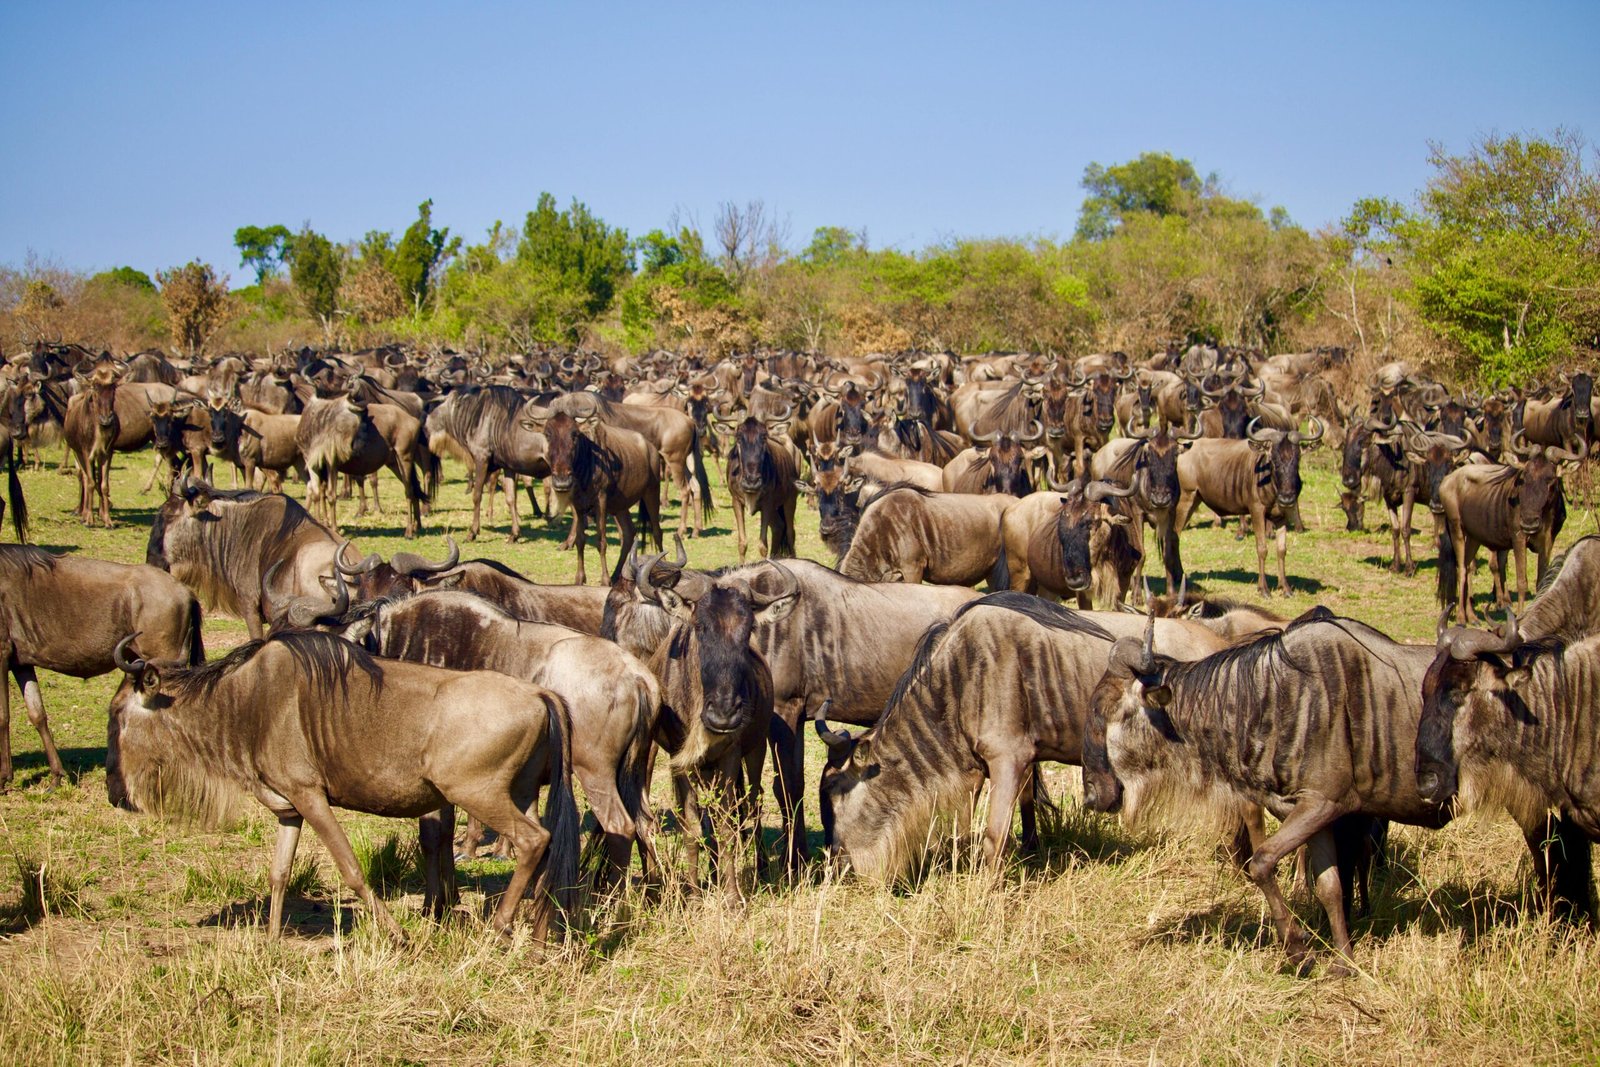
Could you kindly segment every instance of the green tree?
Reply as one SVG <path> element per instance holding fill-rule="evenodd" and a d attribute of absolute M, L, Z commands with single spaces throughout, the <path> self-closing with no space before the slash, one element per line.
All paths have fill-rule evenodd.
<path fill-rule="evenodd" d="M 226 275 L 218 277 L 210 265 L 196 260 L 185 265 L 157 273 L 156 279 L 160 286 L 160 295 L 166 308 L 173 344 L 190 357 L 200 353 L 207 339 L 226 322 L 231 310 Z"/>
<path fill-rule="evenodd" d="M 459 251 L 462 242 L 459 237 L 451 241 L 448 228 L 437 230 L 432 227 L 431 218 L 432 200 L 428 199 L 419 206 L 419 217 L 405 232 L 396 246 L 388 266 L 413 310 L 420 310 L 430 297 L 435 277 L 445 262 Z"/>
<path fill-rule="evenodd" d="M 1189 214 L 1206 191 L 1208 183 L 1202 181 L 1189 160 L 1175 158 L 1166 152 L 1146 152 L 1133 161 L 1108 167 L 1093 162 L 1085 168 L 1081 184 L 1088 194 L 1081 206 L 1076 232 L 1080 239 L 1097 240 L 1109 237 L 1131 215 L 1145 213 L 1160 216 Z"/>
<path fill-rule="evenodd" d="M 630 243 L 625 230 L 613 229 L 575 198 L 566 211 L 558 211 L 554 196 L 547 192 L 541 194 L 535 209 L 527 214 L 516 254 L 517 262 L 546 277 L 551 286 L 580 296 L 584 313 L 592 318 L 609 306 L 619 284 L 633 272 Z"/>
<path fill-rule="evenodd" d="M 91 276 L 88 284 L 104 286 L 121 286 L 147 293 L 156 293 L 156 283 L 145 273 L 130 266 L 122 266 Z"/>
<path fill-rule="evenodd" d="M 1432 145 L 1430 161 L 1436 171 L 1421 196 L 1416 215 L 1398 225 L 1400 245 L 1412 283 L 1405 295 L 1428 324 L 1468 355 L 1469 369 L 1488 382 L 1529 379 L 1570 358 L 1576 345 L 1591 343 L 1600 331 L 1600 177 L 1586 160 L 1586 146 L 1574 135 L 1559 131 L 1549 138 L 1487 137 L 1459 156 Z"/>
<path fill-rule="evenodd" d="M 325 333 L 331 333 L 343 271 L 343 262 L 339 251 L 327 237 L 312 230 L 308 224 L 288 242 L 285 257 L 289 265 L 291 283 L 306 313 L 321 323 Z"/>
<path fill-rule="evenodd" d="M 234 244 L 240 251 L 242 264 L 255 272 L 258 286 L 264 283 L 275 271 L 277 266 L 283 262 L 286 249 L 292 237 L 291 232 L 284 225 L 271 225 L 266 227 L 246 226 L 238 228 L 234 235 Z"/>

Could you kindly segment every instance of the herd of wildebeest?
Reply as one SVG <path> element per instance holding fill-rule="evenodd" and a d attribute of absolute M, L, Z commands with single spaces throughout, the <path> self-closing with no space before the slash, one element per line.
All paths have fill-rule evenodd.
<path fill-rule="evenodd" d="M 778 352 L 710 362 L 660 352 L 628 360 L 548 351 L 497 359 L 394 348 L 176 360 L 38 343 L 0 370 L 0 427 L 16 538 L 28 540 L 20 468 L 62 440 L 79 477 L 81 520 L 109 525 L 111 456 L 154 444 L 151 474 L 169 487 L 140 566 L 0 545 L 0 642 L 56 782 L 63 776 L 34 670 L 124 675 L 109 707 L 106 765 L 110 801 L 132 809 L 219 812 L 231 794 L 252 794 L 278 819 L 268 929 L 278 933 L 300 829 L 308 821 L 381 927 L 400 935 L 333 814 L 334 807 L 418 820 L 427 914 L 441 916 L 455 903 L 456 807 L 471 818 L 461 850 L 473 855 L 486 825 L 517 861 L 492 923 L 506 931 L 528 895 L 535 934 L 631 872 L 635 848 L 647 884 L 666 878 L 649 791 L 658 747 L 669 761 L 690 882 L 699 882 L 701 847 L 723 892 L 740 894 L 753 876 L 804 877 L 810 859 L 802 789 L 807 718 L 828 751 L 817 802 L 833 870 L 895 880 L 924 858 L 936 817 L 969 823 L 983 782 L 991 787 L 982 856 L 999 866 L 1020 804 L 1023 849 L 1036 848 L 1041 761 L 1081 765 L 1086 807 L 1150 818 L 1207 812 L 1266 899 L 1291 960 L 1311 958 L 1276 878 L 1281 860 L 1300 849 L 1307 883 L 1331 922 L 1334 971 L 1349 965 L 1349 917 L 1392 822 L 1437 828 L 1465 807 L 1504 806 L 1525 832 L 1543 905 L 1558 915 L 1591 914 L 1590 841 L 1600 834 L 1600 538 L 1549 559 L 1565 517 L 1565 477 L 1585 487 L 1600 415 L 1587 372 L 1484 396 L 1455 392 L 1396 361 L 1357 381 L 1342 349 L 1274 355 L 1210 345 L 1174 346 L 1149 358 L 914 353 L 840 360 Z M 1180 536 L 1198 504 L 1254 533 L 1259 591 L 1267 595 L 1268 535 L 1275 537 L 1277 589 L 1287 593 L 1287 534 L 1300 528 L 1301 454 L 1326 442 L 1338 450 L 1348 528 L 1362 530 L 1364 502 L 1381 497 L 1393 537 L 1392 568 L 1413 573 L 1412 508 L 1427 505 L 1440 558 L 1438 644 L 1407 644 L 1318 607 L 1293 620 L 1186 588 Z M 465 464 L 478 537 L 485 489 L 497 474 L 516 541 L 522 488 L 534 516 L 571 517 L 574 584 L 537 583 L 492 560 L 365 555 L 337 533 L 340 492 L 376 495 L 384 467 L 402 484 L 408 538 L 426 524 L 445 456 Z M 683 547 L 719 505 L 732 508 L 739 566 L 694 570 Z M 1478 630 L 1469 585 L 1479 547 L 1491 550 L 1503 629 Z M 250 641 L 207 663 L 201 637 L 202 608 L 243 619 Z M 797 501 L 805 495 L 835 565 L 794 558 Z M 781 828 L 774 863 L 757 832 L 768 749 Z M 594 818 L 597 862 L 581 875 L 576 778 Z M 10 785 L 9 690 L 0 687 L 0 789 Z M 675 552 L 663 548 L 663 482 L 680 503 Z M 610 585 L 585 583 L 589 527 Z M 1148 544 L 1166 581 L 1158 597 L 1143 574 Z M 1528 549 L 1537 553 L 1541 592 L 1528 607 Z M 1506 556 L 1515 556 L 1519 619 L 1506 589 Z M 714 500 L 708 463 L 722 470 L 726 499 Z M 291 472 L 303 486 L 304 506 L 282 488 Z M 608 564 L 607 523 L 619 532 L 615 567 Z M 760 520 L 751 564 L 747 515 Z"/>

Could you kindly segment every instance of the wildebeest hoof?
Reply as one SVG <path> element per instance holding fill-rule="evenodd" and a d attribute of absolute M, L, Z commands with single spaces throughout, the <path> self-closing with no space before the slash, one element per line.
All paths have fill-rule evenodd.
<path fill-rule="evenodd" d="M 1343 978 L 1350 977 L 1354 972 L 1350 964 L 1341 957 L 1329 963 L 1327 969 L 1327 976 L 1331 978 Z"/>

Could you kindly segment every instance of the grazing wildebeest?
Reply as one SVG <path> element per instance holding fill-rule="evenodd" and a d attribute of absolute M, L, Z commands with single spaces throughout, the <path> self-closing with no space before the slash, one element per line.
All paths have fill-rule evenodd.
<path fill-rule="evenodd" d="M 293 499 L 277 494 L 262 494 L 247 490 L 219 490 L 188 479 L 159 509 L 147 543 L 146 563 L 169 572 L 197 595 L 207 608 L 243 619 L 253 640 L 264 634 L 267 597 L 286 598 L 320 595 L 324 576 L 332 577 L 341 542 Z"/>
<path fill-rule="evenodd" d="M 441 591 L 368 601 L 337 618 L 339 632 L 379 656 L 459 670 L 493 670 L 540 686 L 562 697 L 571 713 L 573 768 L 608 846 L 609 880 L 627 869 L 631 846 L 637 840 L 649 874 L 657 868 L 646 790 L 661 690 L 654 675 L 639 660 L 610 641 L 561 626 L 520 621 L 484 599 L 468 593 Z"/>
<path fill-rule="evenodd" d="M 601 571 L 607 570 L 607 518 L 614 520 L 619 530 L 618 572 L 632 550 L 636 535 L 631 509 L 637 502 L 646 526 L 645 532 L 661 550 L 660 504 L 661 458 L 654 445 L 635 432 L 606 424 L 593 416 L 577 419 L 560 411 L 543 422 L 550 471 L 549 482 L 561 504 L 572 507 L 573 517 L 570 533 L 562 548 L 574 548 L 577 555 L 576 585 L 586 583 L 585 559 L 588 522 L 594 521 Z"/>
<path fill-rule="evenodd" d="M 701 792 L 708 793 L 712 826 L 712 856 L 723 891 L 740 894 L 740 824 L 745 818 L 758 827 L 762 772 L 773 709 L 773 680 L 767 661 L 751 644 L 756 625 L 778 623 L 793 610 L 800 594 L 797 580 L 772 563 L 787 580 L 775 594 L 758 591 L 746 581 L 724 577 L 713 582 L 686 582 L 681 574 L 671 586 L 653 582 L 654 557 L 640 565 L 637 590 L 676 617 L 666 639 L 648 663 L 660 683 L 662 703 L 656 739 L 669 754 L 683 817 L 686 853 L 692 877 L 698 878 Z"/>
<path fill-rule="evenodd" d="M 549 472 L 546 437 L 523 415 L 528 401 L 520 391 L 503 385 L 473 385 L 454 390 L 426 418 L 430 446 L 436 453 L 448 449 L 458 453 L 469 468 L 474 512 L 468 538 L 475 541 L 480 531 L 482 493 L 491 473 L 497 469 L 512 479 L 519 475 L 546 477 Z M 520 538 L 521 527 L 514 484 L 507 484 L 507 504 L 511 517 L 510 542 Z M 539 513 L 538 504 L 530 491 L 535 516 Z"/>
<path fill-rule="evenodd" d="M 1136 491 L 1112 483 L 1074 481 L 1051 492 L 1031 494 L 1001 515 L 999 551 L 989 585 L 995 590 L 1006 589 L 1063 598 L 1074 596 L 1080 608 L 1111 608 L 1125 600 L 1138 559 L 1127 529 L 1132 521 L 1119 504 Z"/>
<path fill-rule="evenodd" d="M 1496 603 L 1508 602 L 1504 571 L 1505 552 L 1514 553 L 1517 572 L 1519 610 L 1527 600 L 1527 550 L 1532 547 L 1538 559 L 1537 581 L 1542 580 L 1555 540 L 1565 522 L 1566 506 L 1558 463 L 1581 461 L 1587 451 L 1587 442 L 1581 442 L 1578 454 L 1551 446 L 1524 448 L 1515 445 L 1527 458 L 1520 464 L 1466 464 L 1444 477 L 1438 489 L 1443 516 L 1439 537 L 1438 599 L 1442 607 L 1454 605 L 1462 621 L 1470 624 L 1477 619 L 1470 601 L 1471 576 L 1479 546 L 1487 547 L 1498 555 L 1494 570 Z"/>
<path fill-rule="evenodd" d="M 795 519 L 798 470 L 794 450 L 774 437 L 787 431 L 787 420 L 764 421 L 752 416 L 745 419 L 729 434 L 725 476 L 735 521 L 735 533 L 740 563 L 747 558 L 746 511 L 760 515 L 758 543 L 762 555 L 771 558 L 792 558 L 795 554 Z M 718 434 L 727 433 L 722 423 L 716 423 Z"/>
<path fill-rule="evenodd" d="M 1278 864 L 1305 843 L 1309 880 L 1330 921 L 1337 958 L 1329 970 L 1345 973 L 1351 948 L 1333 824 L 1343 816 L 1359 815 L 1428 827 L 1441 826 L 1449 810 L 1419 793 L 1414 761 L 1423 679 L 1434 656 L 1432 646 L 1403 645 L 1364 625 L 1315 608 L 1283 630 L 1184 664 L 1151 649 L 1148 639 L 1119 641 L 1095 695 L 1084 753 L 1086 805 L 1137 820 L 1164 808 L 1191 818 L 1212 805 L 1259 804 L 1281 821 L 1278 830 L 1257 846 L 1245 869 L 1266 898 L 1291 963 L 1304 964 L 1310 950 L 1277 885 Z"/>
<path fill-rule="evenodd" d="M 14 675 L 30 721 L 38 731 L 54 785 L 65 775 L 47 720 L 36 667 L 82 678 L 93 677 L 113 670 L 112 652 L 121 636 L 137 629 L 150 658 L 166 666 L 193 666 L 204 662 L 200 609 L 195 597 L 172 577 L 150 566 L 120 564 L 73 555 L 57 556 L 31 546 L 0 546 L 0 667 Z M 0 675 L 0 792 L 8 788 L 12 780 L 9 688 Z"/>
<path fill-rule="evenodd" d="M 564 702 L 549 691 L 492 671 L 460 672 L 395 660 L 380 661 L 346 640 L 313 631 L 290 631 L 244 645 L 212 665 L 163 670 L 130 652 L 131 633 L 115 646 L 116 665 L 127 674 L 108 708 L 107 793 L 113 805 L 160 811 L 188 793 L 201 799 L 202 818 L 232 794 L 253 794 L 279 821 L 270 879 L 269 935 L 281 934 L 284 900 L 303 821 L 310 821 L 348 886 L 367 905 L 380 928 L 394 940 L 404 940 L 401 929 L 362 876 L 360 863 L 333 813 L 333 806 L 392 817 L 421 817 L 447 808 L 443 834 L 424 833 L 425 867 L 438 870 L 456 804 L 513 841 L 518 863 L 491 921 L 497 930 L 508 933 L 530 882 L 534 882 L 535 937 L 546 937 L 552 895 L 569 911 L 576 877 L 578 819 L 571 787 L 572 725 Z M 552 782 L 546 812 L 549 830 L 526 814 L 545 776 Z"/>
<path fill-rule="evenodd" d="M 1007 434 L 989 434 L 974 437 L 974 447 L 962 451 L 943 468 L 942 491 L 956 493 L 998 493 L 1022 498 L 1034 490 L 1028 468 L 1029 462 L 1045 458 L 1047 451 L 1045 445 L 1024 448 L 1043 437 L 1043 425 L 1035 419 L 1032 425 L 1032 432 L 1018 436 Z"/>
<path fill-rule="evenodd" d="M 965 587 L 858 582 L 812 561 L 798 560 L 785 564 L 781 573 L 768 561 L 735 568 L 716 579 L 683 568 L 688 560 L 681 552 L 675 564 L 659 560 L 654 569 L 656 584 L 685 583 L 691 596 L 697 596 L 715 580 L 743 581 L 766 597 L 784 592 L 790 579 L 799 582 L 798 604 L 786 619 L 757 623 L 753 643 L 771 668 L 776 713 L 772 726 L 778 770 L 778 800 L 790 838 L 791 870 L 808 856 L 800 788 L 804 775 L 803 723 L 810 711 L 831 698 L 834 720 L 863 726 L 876 722 L 924 631 L 978 595 Z M 662 647 L 671 618 L 638 582 L 617 582 L 606 605 L 605 635 L 646 659 Z"/>
<path fill-rule="evenodd" d="M 1427 800 L 1468 811 L 1487 806 L 1503 806 L 1523 831 L 1531 849 L 1546 908 L 1558 916 L 1593 915 L 1591 842 L 1600 836 L 1600 797 L 1592 769 L 1600 762 L 1600 737 L 1593 714 L 1600 682 L 1600 635 L 1570 641 L 1556 635 L 1525 642 L 1510 615 L 1504 635 L 1456 628 L 1445 633 L 1422 686 L 1423 711 L 1415 751 L 1418 788 Z"/>
<path fill-rule="evenodd" d="M 864 504 L 853 544 L 838 566 L 842 574 L 863 582 L 898 582 L 974 586 L 993 571 L 1000 545 L 999 534 L 1001 518 L 1018 498 L 1001 494 L 934 493 L 906 483 L 896 483 L 881 490 Z"/>
<path fill-rule="evenodd" d="M 1079 764 L 1089 700 L 1116 636 L 1140 633 L 1146 619 L 1126 613 L 1078 613 L 1023 594 L 1002 591 L 965 604 L 949 622 L 929 627 L 869 738 L 818 729 L 831 748 L 839 750 L 821 784 L 821 804 L 838 856 L 863 876 L 892 881 L 926 847 L 928 826 L 937 814 L 970 814 L 974 795 L 987 777 L 991 787 L 983 855 L 993 864 L 1002 859 L 1018 797 L 1031 783 L 1031 767 L 1042 760 Z M 1156 620 L 1157 645 L 1174 655 L 1193 658 L 1226 646 L 1226 641 L 1203 627 L 1181 620 Z M 1034 828 L 1024 821 L 1024 840 L 1034 836 Z"/>
<path fill-rule="evenodd" d="M 1316 446 L 1325 432 L 1321 420 L 1312 419 L 1316 431 L 1310 435 L 1250 427 L 1246 440 L 1207 438 L 1197 441 L 1179 457 L 1178 468 L 1182 492 L 1175 521 L 1176 530 L 1182 531 L 1198 502 L 1203 502 L 1220 516 L 1249 515 L 1255 532 L 1258 561 L 1258 592 L 1263 597 L 1268 595 L 1266 572 L 1268 520 L 1277 526 L 1278 592 L 1290 595 L 1285 566 L 1288 525 L 1298 520 L 1298 501 L 1302 483 L 1298 466 L 1302 452 Z"/>
<path fill-rule="evenodd" d="M 94 501 L 98 496 L 101 525 L 112 528 L 109 499 L 111 461 L 120 430 L 120 422 L 115 403 L 118 388 L 115 370 L 108 364 L 100 364 L 88 378 L 83 391 L 68 401 L 63 428 L 68 446 L 76 458 L 80 492 L 78 515 L 86 525 L 93 525 Z"/>

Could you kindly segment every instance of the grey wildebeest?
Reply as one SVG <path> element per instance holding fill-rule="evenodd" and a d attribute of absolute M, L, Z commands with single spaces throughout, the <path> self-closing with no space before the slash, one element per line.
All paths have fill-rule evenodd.
<path fill-rule="evenodd" d="M 1278 589 L 1282 595 L 1290 595 L 1286 571 L 1287 530 L 1290 523 L 1298 521 L 1298 502 L 1302 484 L 1299 469 L 1301 453 L 1317 445 L 1323 434 L 1323 424 L 1313 417 L 1315 432 L 1306 436 L 1297 431 L 1264 430 L 1251 425 L 1246 440 L 1208 438 L 1197 441 L 1179 457 L 1178 468 L 1182 493 L 1174 526 L 1181 532 L 1198 502 L 1203 502 L 1219 516 L 1250 515 L 1256 539 L 1258 562 L 1258 594 L 1268 596 L 1266 572 L 1268 521 L 1276 526 Z"/>
<path fill-rule="evenodd" d="M 1524 642 L 1511 615 L 1503 635 L 1457 628 L 1445 633 L 1422 686 L 1423 711 L 1415 752 L 1418 785 L 1424 798 L 1468 811 L 1489 806 L 1503 806 L 1522 830 L 1532 852 L 1545 908 L 1558 915 L 1593 915 L 1591 842 L 1600 837 L 1600 792 L 1592 770 L 1600 761 L 1600 735 L 1593 715 L 1600 684 L 1600 634 L 1569 641 L 1557 635 Z"/>
<path fill-rule="evenodd" d="M 1283 897 L 1276 876 L 1280 861 L 1307 844 L 1307 877 L 1333 928 L 1335 974 L 1347 969 L 1351 947 L 1334 825 L 1340 818 L 1356 815 L 1436 828 L 1450 817 L 1446 807 L 1422 797 L 1413 767 L 1423 679 L 1434 656 L 1432 647 L 1397 643 L 1372 628 L 1317 608 L 1286 628 L 1185 664 L 1160 654 L 1138 640 L 1119 642 L 1095 696 L 1085 750 L 1085 805 L 1139 821 L 1164 810 L 1189 819 L 1218 805 L 1259 804 L 1280 821 L 1279 829 L 1256 847 L 1245 869 L 1266 899 L 1291 963 L 1307 964 L 1309 948 Z"/>
<path fill-rule="evenodd" d="M 804 861 L 808 855 L 800 785 L 804 777 L 803 723 L 810 711 L 831 699 L 833 720 L 862 726 L 876 722 L 924 631 L 978 595 L 966 587 L 857 582 L 811 560 L 786 562 L 781 573 L 768 561 L 737 567 L 716 578 L 683 569 L 688 559 L 680 552 L 677 562 L 658 561 L 654 569 L 656 584 L 683 583 L 693 592 L 721 579 L 742 582 L 766 598 L 783 593 L 791 579 L 799 584 L 798 604 L 785 619 L 758 622 L 752 640 L 771 670 L 776 714 L 771 725 L 778 768 L 776 788 L 785 826 L 789 828 L 791 870 Z M 645 659 L 664 645 L 670 617 L 638 582 L 617 582 L 608 601 L 606 635 Z"/>
<path fill-rule="evenodd" d="M 564 699 L 572 719 L 572 765 L 607 844 L 611 875 L 626 871 L 630 849 L 637 839 L 649 874 L 657 868 L 646 788 L 661 690 L 655 677 L 639 660 L 612 642 L 562 626 L 520 621 L 478 595 L 442 590 L 370 601 L 332 620 L 342 634 L 379 656 L 459 670 L 494 670 L 548 689 Z"/>
<path fill-rule="evenodd" d="M 398 406 L 361 400 L 354 391 L 333 399 L 310 398 L 307 384 L 308 398 L 296 430 L 296 444 L 308 469 L 307 498 L 310 509 L 332 528 L 338 528 L 335 474 L 345 474 L 356 481 L 361 493 L 361 513 L 365 511 L 365 481 L 386 466 L 400 482 L 407 498 L 406 538 L 416 537 L 421 521 L 421 509 L 426 497 L 416 469 L 422 422 Z M 373 480 L 374 507 L 378 506 L 377 482 Z"/>
<path fill-rule="evenodd" d="M 1565 522 L 1566 508 L 1559 463 L 1581 461 L 1587 453 L 1587 442 L 1582 442 L 1576 454 L 1551 446 L 1514 446 L 1526 459 L 1516 464 L 1466 464 L 1443 478 L 1438 489 L 1443 518 L 1439 538 L 1438 596 L 1442 608 L 1454 607 L 1463 622 L 1471 623 L 1477 619 L 1470 601 L 1471 576 L 1479 546 L 1487 547 L 1497 555 L 1494 571 L 1496 602 L 1508 602 L 1504 571 L 1505 553 L 1514 554 L 1518 584 L 1518 608 L 1524 607 L 1527 597 L 1527 551 L 1531 546 L 1538 559 L 1537 581 L 1542 579 L 1557 536 Z"/>
<path fill-rule="evenodd" d="M 965 604 L 950 621 L 929 628 L 869 737 L 817 728 L 834 752 L 820 789 L 825 822 L 831 818 L 836 855 L 863 876 L 893 881 L 924 849 L 931 820 L 939 814 L 967 815 L 985 777 L 990 781 L 989 815 L 983 842 L 984 857 L 993 865 L 1002 860 L 1018 798 L 1032 785 L 1031 767 L 1042 760 L 1079 764 L 1089 700 L 1116 636 L 1138 634 L 1147 620 L 1128 613 L 1078 613 L 1022 594 L 1002 591 Z M 1157 646 L 1175 655 L 1194 658 L 1226 646 L 1226 640 L 1193 623 L 1169 619 L 1156 621 Z M 1023 829 L 1025 843 L 1035 832 L 1025 817 Z"/>
<path fill-rule="evenodd" d="M 93 525 L 94 503 L 98 498 L 101 526 L 112 527 L 109 502 L 111 461 L 120 430 L 120 421 L 115 402 L 118 386 L 114 369 L 107 363 L 101 363 L 86 380 L 84 391 L 71 398 L 67 404 L 63 428 L 68 447 L 76 459 L 80 493 L 78 515 L 86 525 Z"/>
<path fill-rule="evenodd" d="M 1032 425 L 1032 432 L 1018 436 L 1002 433 L 974 436 L 974 446 L 959 453 L 944 467 L 942 487 L 945 492 L 964 493 L 998 493 L 1018 497 L 1026 496 L 1033 491 L 1033 483 L 1027 467 L 1030 462 L 1043 459 L 1047 454 L 1045 446 L 1025 447 L 1040 439 L 1044 431 L 1041 423 L 1035 420 Z"/>
<path fill-rule="evenodd" d="M 199 604 L 186 588 L 158 569 L 142 565 L 126 565 L 79 556 L 57 556 L 31 546 L 0 546 L 0 666 L 17 680 L 29 720 L 38 730 L 53 784 L 60 784 L 64 771 L 48 724 L 36 669 L 41 668 L 80 678 L 94 677 L 114 669 L 111 652 L 124 633 L 140 629 L 151 660 L 170 666 L 193 666 L 204 662 Z M 10 736 L 10 691 L 0 676 L 0 792 L 10 786 L 13 776 Z"/>
<path fill-rule="evenodd" d="M 480 531 L 482 494 L 491 473 L 498 469 L 507 477 L 506 496 L 511 519 L 510 542 L 519 539 L 521 530 L 514 480 L 519 475 L 546 477 L 549 472 L 546 437 L 523 415 L 528 401 L 520 391 L 505 385 L 469 385 L 455 390 L 427 415 L 426 424 L 430 446 L 435 452 L 456 451 L 469 468 L 474 512 L 468 538 L 475 541 Z M 535 514 L 539 504 L 529 491 Z"/>
<path fill-rule="evenodd" d="M 906 483 L 895 483 L 876 493 L 863 507 L 860 522 L 849 550 L 839 564 L 840 573 L 863 582 L 897 582 L 973 586 L 991 574 L 998 554 L 1001 518 L 1018 498 L 1002 494 L 933 493 Z"/>
<path fill-rule="evenodd" d="M 595 415 L 577 419 L 561 411 L 544 420 L 542 431 L 547 439 L 550 483 L 559 500 L 573 509 L 572 527 L 563 548 L 574 548 L 577 555 L 576 585 L 586 583 L 585 559 L 588 523 L 593 520 L 597 534 L 597 549 L 603 573 L 607 567 L 606 523 L 611 518 L 619 528 L 618 572 L 631 552 L 637 534 L 630 510 L 637 502 L 649 536 L 653 536 L 657 549 L 661 549 L 660 503 L 661 457 L 655 446 L 635 432 L 603 423 Z"/>
<path fill-rule="evenodd" d="M 1136 429 L 1131 437 L 1110 442 L 1095 453 L 1090 463 L 1089 477 L 1134 490 L 1124 501 L 1134 517 L 1129 531 L 1136 560 L 1133 581 L 1138 584 L 1145 570 L 1144 525 L 1148 523 L 1153 529 L 1169 592 L 1177 590 L 1184 578 L 1178 532 L 1175 526 L 1176 508 L 1181 495 L 1177 461 L 1195 435 L 1173 434 L 1164 419 L 1156 431 Z"/>
<path fill-rule="evenodd" d="M 492 671 L 457 672 L 396 660 L 381 661 L 346 640 L 313 631 L 290 631 L 247 643 L 213 664 L 185 669 L 161 669 L 130 651 L 131 634 L 115 646 L 116 665 L 127 674 L 108 708 L 107 793 L 113 805 L 157 812 L 175 804 L 196 807 L 205 819 L 236 794 L 251 794 L 277 818 L 279 826 L 270 875 L 269 935 L 281 933 L 284 901 L 302 826 L 307 821 L 327 848 L 347 886 L 367 905 L 381 930 L 397 941 L 402 931 L 363 877 L 360 864 L 332 809 L 338 807 L 392 817 L 420 817 L 458 805 L 515 843 L 518 862 L 492 920 L 497 931 L 508 932 L 531 882 L 535 888 L 534 935 L 546 937 L 552 895 L 568 908 L 576 878 L 578 820 L 571 784 L 572 725 L 563 700 L 546 690 Z M 545 776 L 552 782 L 546 812 L 549 829 L 526 815 Z M 436 871 L 449 836 L 424 832 L 425 866 Z"/>
<path fill-rule="evenodd" d="M 1005 511 L 1000 520 L 1000 545 L 990 584 L 993 590 L 1005 589 L 1062 598 L 1075 597 L 1080 608 L 1111 607 L 1125 601 L 1138 559 L 1127 529 L 1133 521 L 1120 506 L 1136 489 L 1102 481 L 1085 483 L 1075 480 L 1050 492 L 1032 494 Z"/>
<path fill-rule="evenodd" d="M 758 543 L 762 555 L 771 558 L 792 558 L 795 554 L 795 519 L 798 470 L 796 453 L 791 445 L 779 437 L 787 432 L 787 419 L 761 420 L 751 415 L 728 432 L 722 423 L 715 423 L 717 432 L 728 437 L 726 480 L 735 522 L 735 533 L 740 563 L 747 558 L 746 511 L 760 515 Z"/>

